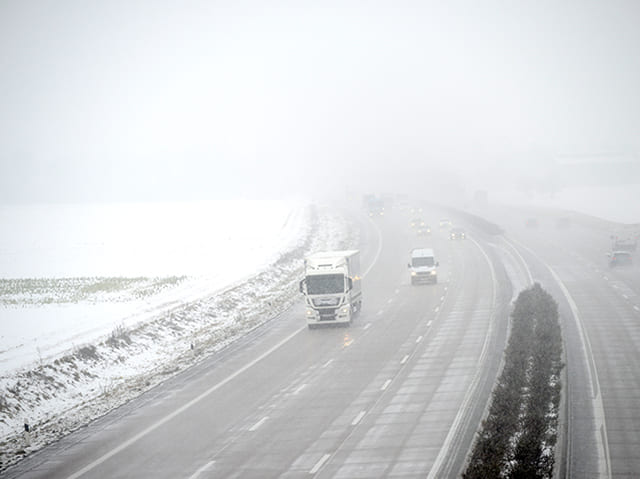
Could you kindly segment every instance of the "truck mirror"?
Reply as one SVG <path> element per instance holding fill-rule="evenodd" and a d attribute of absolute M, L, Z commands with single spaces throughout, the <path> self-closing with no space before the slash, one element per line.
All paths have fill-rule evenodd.
<path fill-rule="evenodd" d="M 348 290 L 351 290 L 353 287 L 353 282 L 352 278 L 348 278 Z"/>
<path fill-rule="evenodd" d="M 439 267 L 439 262 L 437 262 L 435 263 L 436 267 Z"/>
<path fill-rule="evenodd" d="M 408 268 L 411 268 L 411 264 L 409 262 L 407 265 Z"/>
<path fill-rule="evenodd" d="M 299 291 L 302 293 L 304 293 L 304 285 L 305 281 L 304 279 L 299 282 Z"/>

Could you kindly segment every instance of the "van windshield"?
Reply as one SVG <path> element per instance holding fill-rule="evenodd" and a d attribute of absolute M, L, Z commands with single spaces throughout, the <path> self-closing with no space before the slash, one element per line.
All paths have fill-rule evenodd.
<path fill-rule="evenodd" d="M 344 293 L 344 276 L 341 274 L 333 274 L 331 275 L 320 275 L 308 276 L 306 280 L 307 282 L 307 290 L 308 294 L 329 294 Z"/>
<path fill-rule="evenodd" d="M 412 263 L 411 263 L 413 267 L 430 267 L 434 266 L 434 258 L 432 257 L 415 257 L 413 258 L 412 259 Z"/>

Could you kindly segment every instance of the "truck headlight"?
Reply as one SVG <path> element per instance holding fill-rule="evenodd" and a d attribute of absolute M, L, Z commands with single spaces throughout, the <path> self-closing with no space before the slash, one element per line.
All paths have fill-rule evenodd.
<path fill-rule="evenodd" d="M 349 312 L 349 308 L 347 307 L 346 307 L 342 309 L 342 312 L 346 314 L 347 313 Z"/>
<path fill-rule="evenodd" d="M 429 273 L 432 275 L 436 275 L 437 274 L 435 270 L 433 270 Z"/>
<path fill-rule="evenodd" d="M 411 276 L 416 276 L 417 273 L 414 271 L 412 271 L 411 274 Z"/>
<path fill-rule="evenodd" d="M 312 309 L 307 309 L 306 312 L 307 316 L 312 316 L 314 313 Z"/>

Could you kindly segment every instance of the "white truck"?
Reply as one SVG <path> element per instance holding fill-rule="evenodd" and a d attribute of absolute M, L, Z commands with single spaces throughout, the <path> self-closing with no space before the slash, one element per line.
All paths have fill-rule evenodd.
<path fill-rule="evenodd" d="M 305 277 L 300 282 L 300 292 L 305 295 L 307 325 L 311 329 L 321 324 L 349 324 L 354 314 L 360 310 L 362 301 L 360 261 L 360 254 L 358 250 L 346 250 L 342 251 L 334 251 L 318 252 L 305 257 Z"/>
<path fill-rule="evenodd" d="M 411 251 L 410 263 L 408 265 L 411 275 L 411 284 L 414 285 L 418 283 L 430 282 L 434 284 L 437 283 L 437 268 L 439 264 L 435 259 L 433 250 L 429 248 L 418 248 Z"/>

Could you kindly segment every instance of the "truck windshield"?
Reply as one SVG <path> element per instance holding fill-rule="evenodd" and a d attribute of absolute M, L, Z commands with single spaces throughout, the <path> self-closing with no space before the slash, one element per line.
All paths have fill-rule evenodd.
<path fill-rule="evenodd" d="M 421 267 L 425 266 L 430 267 L 434 266 L 434 258 L 432 257 L 416 257 L 412 258 L 412 266 L 415 267 Z"/>
<path fill-rule="evenodd" d="M 327 294 L 344 293 L 344 276 L 340 274 L 333 274 L 331 275 L 316 275 L 307 277 L 307 290 L 308 294 Z"/>

